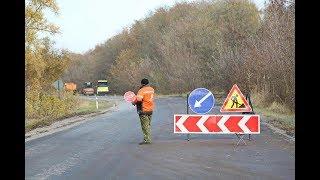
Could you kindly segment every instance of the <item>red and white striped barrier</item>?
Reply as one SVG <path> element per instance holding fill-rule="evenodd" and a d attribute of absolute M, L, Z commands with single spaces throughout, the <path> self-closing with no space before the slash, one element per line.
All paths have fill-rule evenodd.
<path fill-rule="evenodd" d="M 205 115 L 183 114 L 175 114 L 174 117 L 174 133 L 203 134 L 232 134 L 236 133 L 249 134 L 260 134 L 260 116 L 258 115 Z"/>

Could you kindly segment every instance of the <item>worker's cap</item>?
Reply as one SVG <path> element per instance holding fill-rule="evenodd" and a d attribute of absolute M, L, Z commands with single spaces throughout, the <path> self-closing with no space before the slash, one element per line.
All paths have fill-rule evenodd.
<path fill-rule="evenodd" d="M 150 84 L 149 83 L 148 79 L 145 78 L 141 80 L 141 84 L 144 85 Z"/>

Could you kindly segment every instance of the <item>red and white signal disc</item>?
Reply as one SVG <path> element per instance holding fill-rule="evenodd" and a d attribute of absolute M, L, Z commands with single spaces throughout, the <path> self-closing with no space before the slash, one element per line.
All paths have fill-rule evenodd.
<path fill-rule="evenodd" d="M 132 91 L 129 91 L 125 93 L 124 96 L 124 100 L 128 102 L 133 102 L 135 100 L 136 96 Z"/>

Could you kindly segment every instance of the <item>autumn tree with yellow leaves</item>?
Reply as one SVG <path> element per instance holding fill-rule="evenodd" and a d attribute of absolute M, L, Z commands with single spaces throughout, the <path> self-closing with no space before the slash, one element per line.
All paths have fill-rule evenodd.
<path fill-rule="evenodd" d="M 67 111 L 72 109 L 73 102 L 73 97 L 65 97 L 61 99 L 57 96 L 53 89 L 52 84 L 55 81 L 60 78 L 60 77 L 67 67 L 69 61 L 68 52 L 61 50 L 57 50 L 53 48 L 53 43 L 48 36 L 49 35 L 53 35 L 59 32 L 59 27 L 49 22 L 48 22 L 44 15 L 44 10 L 48 9 L 58 15 L 59 9 L 54 0 L 30 0 L 26 2 L 25 15 L 25 81 L 26 103 L 26 120 L 40 118 L 56 118 L 66 113 Z M 44 38 L 40 38 L 40 35 L 47 35 Z"/>

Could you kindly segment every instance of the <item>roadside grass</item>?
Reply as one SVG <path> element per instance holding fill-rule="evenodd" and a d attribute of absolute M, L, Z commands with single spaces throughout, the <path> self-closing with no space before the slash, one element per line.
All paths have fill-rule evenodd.
<path fill-rule="evenodd" d="M 254 92 L 251 96 L 254 111 L 258 114 L 265 116 L 268 123 L 269 123 L 280 129 L 284 130 L 287 134 L 291 136 L 295 134 L 295 113 L 291 111 L 288 107 L 278 102 L 268 102 L 267 94 L 263 92 L 258 93 Z"/>
<path fill-rule="evenodd" d="M 157 97 L 180 97 L 187 98 L 188 94 L 188 93 L 192 93 L 190 92 L 183 92 L 185 93 L 181 93 L 167 94 L 157 94 Z M 224 99 L 224 97 L 222 97 L 224 94 L 224 92 L 220 91 L 209 90 L 213 93 L 216 100 L 218 99 L 219 101 L 217 102 L 222 103 L 223 103 Z"/>
<path fill-rule="evenodd" d="M 156 97 L 160 98 L 167 97 L 187 97 L 187 93 L 176 93 L 174 94 L 156 94 Z"/>
<path fill-rule="evenodd" d="M 26 121 L 25 126 L 25 132 L 28 132 L 36 128 L 41 127 L 48 126 L 57 121 L 63 120 L 63 119 L 75 116 L 88 114 L 93 113 L 100 112 L 108 108 L 112 107 L 114 103 L 109 101 L 106 101 L 98 100 L 98 108 L 100 109 L 96 109 L 96 101 L 94 100 L 87 100 L 79 99 L 77 105 L 78 103 L 78 107 L 76 108 L 70 113 L 60 117 L 52 119 L 47 118 L 35 119 L 30 119 Z"/>
<path fill-rule="evenodd" d="M 75 110 L 74 114 L 77 115 L 90 114 L 88 113 L 98 112 L 102 111 L 112 106 L 113 104 L 112 102 L 103 100 L 98 100 L 98 107 L 99 109 L 96 108 L 96 101 L 94 100 L 80 100 L 79 107 Z"/>
<path fill-rule="evenodd" d="M 286 131 L 287 134 L 292 136 L 293 135 L 295 134 L 295 114 L 287 113 L 281 113 L 271 110 L 270 109 L 270 108 L 259 107 L 255 107 L 254 110 L 257 113 L 255 114 L 259 114 L 265 116 L 268 123 L 270 123 L 276 127 L 285 131 Z"/>

